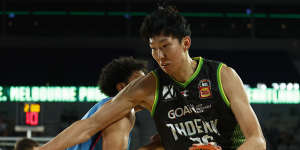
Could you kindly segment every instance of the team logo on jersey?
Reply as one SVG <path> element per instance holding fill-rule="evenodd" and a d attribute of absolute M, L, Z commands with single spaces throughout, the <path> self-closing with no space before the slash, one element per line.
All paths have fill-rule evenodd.
<path fill-rule="evenodd" d="M 204 79 L 200 81 L 198 85 L 199 94 L 199 98 L 203 99 L 208 98 L 210 98 L 212 96 L 211 89 L 211 84 L 210 80 L 206 79 Z"/>
<path fill-rule="evenodd" d="M 176 92 L 175 94 L 174 87 L 171 85 L 167 85 L 169 86 L 163 86 L 163 89 L 162 96 L 165 101 L 170 101 L 174 99 L 175 96 L 176 98 Z"/>

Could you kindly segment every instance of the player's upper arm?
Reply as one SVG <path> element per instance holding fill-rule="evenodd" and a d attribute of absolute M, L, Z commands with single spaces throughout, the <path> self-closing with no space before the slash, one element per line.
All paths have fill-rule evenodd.
<path fill-rule="evenodd" d="M 126 96 L 129 101 L 135 105 L 137 105 L 148 99 L 149 95 L 152 99 L 154 96 L 154 92 L 156 87 L 156 80 L 152 73 L 148 73 L 147 75 L 139 78 L 131 82 L 123 89 L 122 89 L 116 97 L 117 98 L 120 96 Z M 151 97 L 152 95 L 153 97 Z"/>
<path fill-rule="evenodd" d="M 118 120 L 122 118 L 130 112 L 132 108 L 133 108 L 143 102 L 147 96 L 149 92 L 148 93 L 149 84 L 147 84 L 151 78 L 149 78 L 149 73 L 147 76 L 138 78 L 138 79 L 131 82 L 124 88 L 113 98 L 112 98 L 111 102 L 104 104 L 101 108 L 97 110 L 97 112 L 89 118 L 91 121 L 91 133 L 92 135 L 96 133 L 96 132 L 105 128 L 109 125 Z"/>
<path fill-rule="evenodd" d="M 225 64 L 221 69 L 221 78 L 222 84 L 225 94 L 230 102 L 230 106 L 237 120 L 246 139 L 252 137 L 263 137 L 262 131 L 257 118 L 251 106 L 250 106 L 248 98 L 245 90 L 242 81 L 238 75 L 232 68 L 228 67 Z"/>
<path fill-rule="evenodd" d="M 151 110 L 154 98 L 156 86 L 156 82 L 155 78 L 152 73 L 148 73 L 147 75 L 139 78 L 131 82 L 116 95 L 112 100 L 112 102 L 124 101 L 124 103 L 125 103 L 132 108 L 139 105 L 141 107 L 146 108 L 149 110 Z M 152 100 L 152 104 L 151 102 Z"/>

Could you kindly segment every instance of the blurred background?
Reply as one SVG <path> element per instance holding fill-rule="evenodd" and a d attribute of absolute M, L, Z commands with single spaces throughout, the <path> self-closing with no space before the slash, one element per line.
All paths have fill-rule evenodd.
<path fill-rule="evenodd" d="M 101 68 L 114 58 L 122 56 L 131 56 L 149 61 L 149 69 L 153 69 L 156 65 L 152 59 L 150 48 L 140 39 L 138 31 L 144 17 L 148 13 L 157 8 L 156 2 L 152 0 L 29 0 L 25 1 L 15 0 L 0 0 L 0 150 L 11 150 L 16 140 L 22 137 L 30 136 L 41 143 L 46 142 L 73 122 L 81 118 L 95 103 L 104 97 L 97 92 L 96 85 Z M 300 150 L 300 96 L 299 92 L 300 54 L 300 0 L 292 0 L 186 0 L 173 2 L 191 24 L 192 34 L 192 45 L 189 55 L 222 61 L 235 69 L 244 81 L 253 107 L 261 124 L 268 143 L 268 149 L 275 150 Z M 135 150 L 140 146 L 148 143 L 150 136 L 157 133 L 148 111 L 143 111 L 136 114 L 137 117 L 132 139 L 131 150 Z M 52 98 L 46 97 L 33 98 L 33 89 L 43 90 L 53 88 L 57 95 L 52 93 Z M 30 121 L 27 116 L 29 110 L 34 110 Z M 61 92 L 67 93 L 65 97 L 56 96 Z"/>

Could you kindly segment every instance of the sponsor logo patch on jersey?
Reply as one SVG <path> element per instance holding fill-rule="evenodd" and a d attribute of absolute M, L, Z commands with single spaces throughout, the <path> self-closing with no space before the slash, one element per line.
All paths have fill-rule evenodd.
<path fill-rule="evenodd" d="M 203 79 L 202 81 L 201 79 L 198 85 L 199 94 L 199 98 L 203 99 L 210 98 L 212 96 L 211 89 L 211 84 L 210 80 L 206 79 Z"/>
<path fill-rule="evenodd" d="M 181 94 L 185 97 L 189 96 L 188 95 L 188 90 L 183 90 L 185 91 L 181 91 L 180 94 Z"/>

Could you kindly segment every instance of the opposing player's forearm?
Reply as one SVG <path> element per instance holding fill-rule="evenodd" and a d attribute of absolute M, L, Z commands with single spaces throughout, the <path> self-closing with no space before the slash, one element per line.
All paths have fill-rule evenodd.
<path fill-rule="evenodd" d="M 70 126 L 63 131 L 50 141 L 44 145 L 39 148 L 39 150 L 63 150 L 76 144 L 84 142 L 90 138 L 93 134 L 94 132 L 96 133 L 97 131 L 93 131 L 93 128 L 88 124 L 90 124 L 90 120 L 86 119 L 87 120 L 80 120 L 75 122 Z"/>
<path fill-rule="evenodd" d="M 104 104 L 103 107 L 102 107 L 89 118 L 84 120 L 77 121 L 54 138 L 46 144 L 42 146 L 39 150 L 63 150 L 72 146 L 86 141 L 87 140 L 96 133 L 101 130 L 105 128 L 112 123 L 120 119 L 130 112 L 130 110 L 135 106 L 130 104 L 132 103 L 124 104 L 122 100 L 121 102 L 112 102 Z M 122 107 L 121 105 L 125 106 L 126 107 Z"/>

